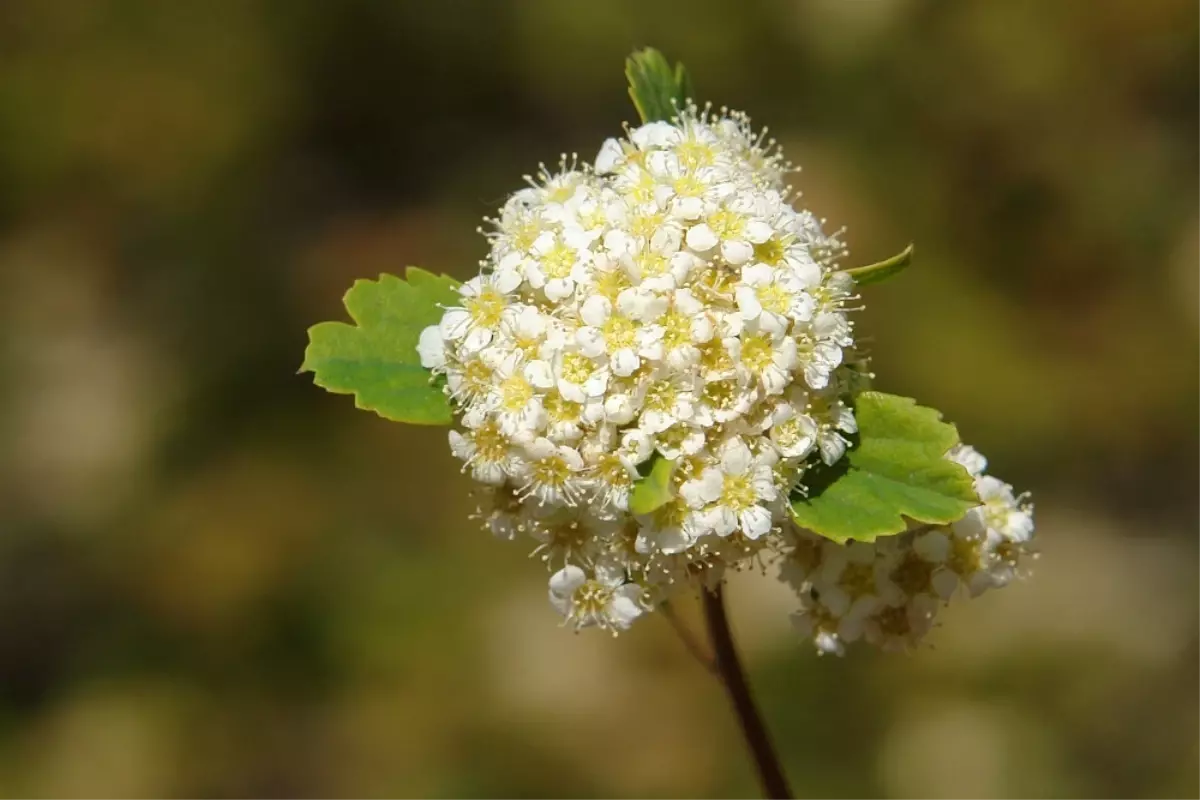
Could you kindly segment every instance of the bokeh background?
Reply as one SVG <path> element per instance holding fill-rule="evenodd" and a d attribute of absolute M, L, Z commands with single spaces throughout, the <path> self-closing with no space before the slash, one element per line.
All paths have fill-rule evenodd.
<path fill-rule="evenodd" d="M 522 548 L 494 541 L 468 520 L 467 488 L 438 431 L 388 424 L 297 374 L 310 323 L 343 316 L 339 298 L 353 280 L 417 264 L 465 279 L 486 248 L 474 229 L 539 161 L 593 151 L 631 115 L 621 65 L 632 48 L 652 43 L 688 64 L 703 98 L 744 108 L 783 140 L 808 205 L 847 231 L 855 263 L 874 261 L 917 241 L 916 266 L 868 295 L 860 329 L 872 337 L 880 386 L 940 406 L 1006 479 L 1035 493 L 1044 554 L 1031 581 L 951 610 L 927 647 L 911 656 L 818 658 L 789 634 L 787 593 L 761 578 L 733 583 L 734 626 L 799 796 L 1197 796 L 1197 727 L 1197 264 L 1197 14 L 1191 0 L 795 0 L 791 2 L 483 2 L 380 0 L 7 0 L 0 5 L 0 795 L 42 796 L 724 796 L 757 792 L 722 692 L 687 656 L 662 618 L 648 618 L 620 639 L 567 633 L 545 601 L 544 577 Z"/>

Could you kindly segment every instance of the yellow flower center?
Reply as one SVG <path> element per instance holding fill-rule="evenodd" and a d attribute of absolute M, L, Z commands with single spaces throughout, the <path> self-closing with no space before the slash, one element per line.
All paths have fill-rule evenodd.
<path fill-rule="evenodd" d="M 500 387 L 501 403 L 504 410 L 510 412 L 521 412 L 534 395 L 534 390 L 522 375 L 515 375 L 504 380 Z"/>
<path fill-rule="evenodd" d="M 633 320 L 614 314 L 607 319 L 602 328 L 602 334 L 610 352 L 617 350 L 633 347 L 636 337 L 636 326 Z"/>
<path fill-rule="evenodd" d="M 677 393 L 676 387 L 666 381 L 661 381 L 654 384 L 648 389 L 644 402 L 644 409 L 665 413 L 670 412 L 674 407 L 676 401 Z"/>
<path fill-rule="evenodd" d="M 551 455 L 533 462 L 531 466 L 531 474 L 533 482 L 544 486 L 557 487 L 563 486 L 571 476 L 572 472 L 566 461 L 557 455 Z"/>
<path fill-rule="evenodd" d="M 783 315 L 791 308 L 792 296 L 791 292 L 781 285 L 774 282 L 756 290 L 756 296 L 763 308 L 776 314 Z"/>
<path fill-rule="evenodd" d="M 755 244 L 753 247 L 754 256 L 753 260 L 773 266 L 777 266 L 783 261 L 785 253 L 785 246 L 781 240 L 773 238 L 761 243 Z"/>
<path fill-rule="evenodd" d="M 741 349 L 741 360 L 753 373 L 762 373 L 772 365 L 774 356 L 773 344 L 768 335 L 759 333 L 750 335 L 743 339 Z"/>
<path fill-rule="evenodd" d="M 705 184 L 692 174 L 686 174 L 673 182 L 673 188 L 676 194 L 681 197 L 698 197 L 702 195 L 706 188 Z"/>
<path fill-rule="evenodd" d="M 464 300 L 464 305 L 472 320 L 478 325 L 489 329 L 497 327 L 501 320 L 506 304 L 505 298 L 492 287 L 486 285 L 478 295 Z"/>
<path fill-rule="evenodd" d="M 951 570 L 961 576 L 969 575 L 980 570 L 982 566 L 982 549 L 980 540 L 951 537 L 952 546 L 948 564 Z"/>
<path fill-rule="evenodd" d="M 629 232 L 636 237 L 643 238 L 648 240 L 659 228 L 665 220 L 665 215 L 661 213 L 644 213 L 634 214 L 629 221 Z"/>
<path fill-rule="evenodd" d="M 668 350 L 673 350 L 691 343 L 692 317 L 673 309 L 660 320 L 664 330 L 664 344 Z"/>
<path fill-rule="evenodd" d="M 718 341 L 713 341 L 701 348 L 701 355 L 700 364 L 706 371 L 719 373 L 727 371 L 733 367 L 733 360 L 722 344 Z"/>
<path fill-rule="evenodd" d="M 465 364 L 462 374 L 466 391 L 471 394 L 480 394 L 488 390 L 492 383 L 493 370 L 480 359 L 473 359 Z"/>
<path fill-rule="evenodd" d="M 569 276 L 576 260 L 574 251 L 559 241 L 545 254 L 540 259 L 543 271 L 550 279 L 561 279 Z"/>
<path fill-rule="evenodd" d="M 757 497 L 748 475 L 728 475 L 724 476 L 720 503 L 736 512 L 747 510 L 756 504 Z"/>
<path fill-rule="evenodd" d="M 715 159 L 715 151 L 711 145 L 694 139 L 688 139 L 677 145 L 676 152 L 682 164 L 688 169 L 695 169 L 699 167 L 711 165 Z"/>
<path fill-rule="evenodd" d="M 851 598 L 856 598 L 875 593 L 876 589 L 874 567 L 872 563 L 865 563 L 851 562 L 844 567 L 840 578 L 839 583 Z"/>
<path fill-rule="evenodd" d="M 906 594 L 911 595 L 923 593 L 929 593 L 932 587 L 931 581 L 934 565 L 924 560 L 912 551 L 907 551 L 903 560 L 891 573 L 891 578 Z"/>
<path fill-rule="evenodd" d="M 618 296 L 623 290 L 631 286 L 631 281 L 622 269 L 597 271 L 593 277 L 594 287 L 597 293 L 615 303 Z"/>
<path fill-rule="evenodd" d="M 493 422 L 488 421 L 476 429 L 472 437 L 477 451 L 478 458 L 484 462 L 493 463 L 501 461 L 507 457 L 509 450 L 509 440 L 500 431 L 498 426 Z"/>
<path fill-rule="evenodd" d="M 643 279 L 661 276 L 667 271 L 668 261 L 666 257 L 657 253 L 646 252 L 639 254 L 636 258 L 636 262 L 640 273 Z"/>
<path fill-rule="evenodd" d="M 590 378 L 594 370 L 594 363 L 585 356 L 578 353 L 567 353 L 563 358 L 561 369 L 562 378 L 571 384 L 582 385 Z"/>
<path fill-rule="evenodd" d="M 582 408 L 580 404 L 568 400 L 555 390 L 544 398 L 544 408 L 551 421 L 558 422 L 571 422 L 579 419 Z"/>
<path fill-rule="evenodd" d="M 726 209 L 722 209 L 709 216 L 708 225 L 719 238 L 726 239 L 740 239 L 744 231 L 746 220 L 741 215 Z"/>

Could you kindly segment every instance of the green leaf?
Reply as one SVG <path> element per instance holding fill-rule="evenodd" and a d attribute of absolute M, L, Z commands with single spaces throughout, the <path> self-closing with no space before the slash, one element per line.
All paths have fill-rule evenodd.
<path fill-rule="evenodd" d="M 839 542 L 852 539 L 867 541 L 906 530 L 906 517 L 924 523 L 947 524 L 962 518 L 969 509 L 979 504 L 971 476 L 963 467 L 943 457 L 959 441 L 955 426 L 942 421 L 939 411 L 917 405 L 913 399 L 869 391 L 858 395 L 855 408 L 859 431 L 845 457 L 832 467 L 822 466 L 808 471 L 808 496 L 791 496 L 792 516 L 800 526 Z"/>
<path fill-rule="evenodd" d="M 861 286 L 880 282 L 904 270 L 911 262 L 914 250 L 914 246 L 911 242 L 903 251 L 885 260 L 872 264 L 846 270 L 846 273 L 853 277 L 856 283 Z"/>
<path fill-rule="evenodd" d="M 626 62 L 626 74 L 629 84 L 629 94 L 643 122 L 670 121 L 692 96 L 692 87 L 689 75 L 682 63 L 677 63 L 673 69 L 662 53 L 652 47 L 632 53 Z"/>
<path fill-rule="evenodd" d="M 431 381 L 431 372 L 421 366 L 416 347 L 425 327 L 440 322 L 444 306 L 459 305 L 458 281 L 410 266 L 406 273 L 407 281 L 384 273 L 378 281 L 358 280 L 345 296 L 344 303 L 356 325 L 339 322 L 325 322 L 312 326 L 301 370 L 314 372 L 314 383 L 334 393 L 355 395 L 357 406 L 394 421 L 430 425 L 446 425 L 452 421 L 450 404 L 440 388 Z"/>
<path fill-rule="evenodd" d="M 672 480 L 675 466 L 675 462 L 655 454 L 650 461 L 646 462 L 649 466 L 634 486 L 630 500 L 630 512 L 638 515 L 650 513 L 672 500 L 674 496 Z"/>

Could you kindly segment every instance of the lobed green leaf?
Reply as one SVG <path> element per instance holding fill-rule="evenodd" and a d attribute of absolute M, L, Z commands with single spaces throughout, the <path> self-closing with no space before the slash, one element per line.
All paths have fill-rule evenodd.
<path fill-rule="evenodd" d="M 859 431 L 845 457 L 832 467 L 824 466 L 808 471 L 808 495 L 791 497 L 792 516 L 799 525 L 834 541 L 858 540 L 871 541 L 880 536 L 900 533 L 908 527 L 907 519 L 933 524 L 947 524 L 962 518 L 968 510 L 979 504 L 971 476 L 962 466 L 943 457 L 958 441 L 957 430 L 934 409 L 918 406 L 913 399 L 871 391 L 858 394 L 855 408 Z"/>
<path fill-rule="evenodd" d="M 409 266 L 405 280 L 383 273 L 378 281 L 358 280 L 346 294 L 343 302 L 355 324 L 324 322 L 311 327 L 301 371 L 314 372 L 314 383 L 334 393 L 355 395 L 357 407 L 372 411 L 389 420 L 424 425 L 448 425 L 452 420 L 450 404 L 439 386 L 432 381 L 430 371 L 421 366 L 416 347 L 422 330 L 440 321 L 444 306 L 459 305 L 458 281 Z"/>

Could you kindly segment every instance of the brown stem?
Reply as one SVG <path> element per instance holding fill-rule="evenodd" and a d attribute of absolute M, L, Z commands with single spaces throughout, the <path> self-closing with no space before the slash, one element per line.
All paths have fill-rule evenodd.
<path fill-rule="evenodd" d="M 712 642 L 717 669 L 737 716 L 745 740 L 753 756 L 764 796 L 771 799 L 792 798 L 791 792 L 761 716 L 753 698 L 734 644 L 723 600 L 722 588 L 719 584 L 714 590 L 702 592 L 705 617 Z"/>

